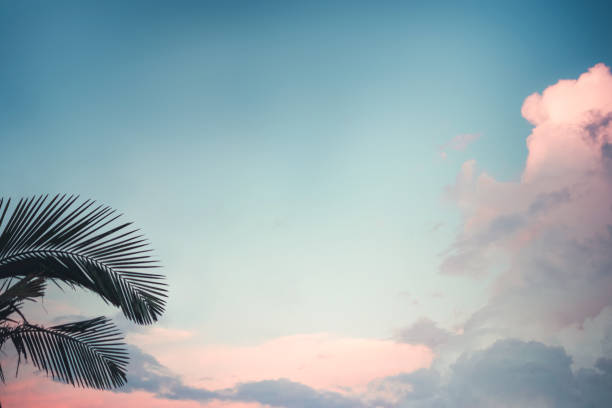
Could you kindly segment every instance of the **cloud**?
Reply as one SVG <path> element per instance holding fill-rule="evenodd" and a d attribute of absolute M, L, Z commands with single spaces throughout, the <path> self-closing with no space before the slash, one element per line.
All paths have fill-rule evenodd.
<path fill-rule="evenodd" d="M 153 394 L 161 398 L 183 400 L 192 400 L 200 402 L 218 399 L 219 395 L 215 392 L 196 387 L 192 387 L 185 385 L 180 377 L 164 366 L 153 356 L 144 352 L 135 346 L 129 346 L 130 362 L 128 369 L 128 383 L 117 391 L 122 392 L 145 391 Z"/>
<path fill-rule="evenodd" d="M 428 403 L 433 403 L 433 400 L 439 399 L 439 394 L 441 391 L 441 376 L 436 370 L 430 369 L 421 369 L 412 373 L 406 374 L 402 374 L 385 378 L 370 384 L 369 391 L 367 399 L 372 406 L 379 407 L 417 406 L 424 401 L 428 401 Z"/>
<path fill-rule="evenodd" d="M 466 134 L 461 134 L 457 135 L 447 142 L 439 147 L 439 152 L 442 158 L 447 158 L 447 150 L 461 151 L 466 150 L 467 146 L 475 141 L 480 138 L 480 134 L 474 133 L 470 133 Z"/>
<path fill-rule="evenodd" d="M 598 64 L 575 80 L 563 80 L 525 99 L 522 115 L 535 126 L 527 139 L 528 155 L 520 181 L 502 182 L 479 170 L 475 161 L 465 162 L 454 185 L 448 189 L 448 195 L 462 211 L 464 220 L 461 230 L 451 247 L 444 254 L 440 269 L 444 274 L 482 276 L 505 262 L 509 265 L 495 280 L 488 304 L 466 323 L 466 329 L 493 327 L 516 328 L 514 335 L 522 333 L 537 337 L 538 333 L 551 332 L 595 316 L 612 301 L 608 294 L 612 292 L 612 254 L 609 250 L 612 241 L 609 227 L 612 223 L 612 177 L 609 153 L 612 140 L 612 76 L 606 66 Z"/>
<path fill-rule="evenodd" d="M 284 379 L 278 380 L 268 380 L 256 382 L 240 384 L 228 395 L 232 398 L 241 401 L 252 401 L 278 407 L 305 408 L 358 408 L 366 406 L 361 401 L 356 398 L 348 397 L 335 392 L 323 391 L 317 391 L 305 385 Z"/>
<path fill-rule="evenodd" d="M 570 368 L 571 358 L 560 348 L 546 346 L 540 343 L 532 342 L 527 343 L 514 340 L 502 340 L 485 350 L 462 356 L 454 365 L 452 381 L 449 386 L 449 394 L 462 406 L 488 406 L 498 403 L 517 406 L 525 406 L 534 403 L 557 407 L 574 405 L 569 403 L 573 398 L 573 376 Z"/>
<path fill-rule="evenodd" d="M 413 392 L 398 391 L 401 407 L 512 407 L 516 406 L 547 407 L 609 406 L 611 400 L 609 363 L 612 356 L 612 217 L 612 76 L 606 66 L 598 64 L 575 80 L 564 80 L 528 97 L 521 112 L 535 126 L 527 139 L 528 155 L 520 180 L 503 183 L 480 169 L 474 159 L 464 163 L 453 186 L 446 191 L 464 215 L 461 228 L 453 243 L 442 255 L 441 274 L 490 280 L 488 300 L 463 323 L 461 334 L 446 333 L 430 320 L 423 320 L 406 329 L 397 339 L 431 345 L 437 354 L 431 368 L 387 379 L 397 388 L 404 380 Z M 562 345 L 564 349 L 551 347 L 544 344 Z"/>
<path fill-rule="evenodd" d="M 396 333 L 395 338 L 398 342 L 413 344 L 423 344 L 433 349 L 447 342 L 454 334 L 449 331 L 438 327 L 436 323 L 430 319 L 426 318 L 421 318 L 408 327 L 401 329 Z"/>
<path fill-rule="evenodd" d="M 594 368 L 578 370 L 575 374 L 570 367 L 572 361 L 563 348 L 547 346 L 541 343 L 506 339 L 495 343 L 486 349 L 464 354 L 454 364 L 448 377 L 443 379 L 434 369 L 423 369 L 412 373 L 386 378 L 379 386 L 390 383 L 408 385 L 411 391 L 403 393 L 394 406 L 398 407 L 445 408 L 526 407 L 574 408 L 585 407 L 607 407 L 612 399 L 612 360 L 600 359 Z"/>

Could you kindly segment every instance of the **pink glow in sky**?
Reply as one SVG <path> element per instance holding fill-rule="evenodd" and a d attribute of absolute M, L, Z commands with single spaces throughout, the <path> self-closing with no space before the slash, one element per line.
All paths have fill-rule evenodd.
<path fill-rule="evenodd" d="M 405 372 L 409 372 L 429 366 L 434 356 L 430 349 L 421 345 L 400 344 L 392 340 L 379 340 L 341 337 L 323 333 L 296 335 L 278 338 L 253 346 L 234 346 L 215 345 L 204 346 L 188 345 L 169 348 L 167 344 L 142 347 L 156 356 L 160 362 L 175 372 L 181 373 L 190 384 L 210 389 L 217 389 L 231 387 L 237 383 L 282 378 L 301 383 L 317 389 L 332 389 L 338 391 L 348 387 L 356 391 L 362 391 L 368 383 L 376 379 Z"/>

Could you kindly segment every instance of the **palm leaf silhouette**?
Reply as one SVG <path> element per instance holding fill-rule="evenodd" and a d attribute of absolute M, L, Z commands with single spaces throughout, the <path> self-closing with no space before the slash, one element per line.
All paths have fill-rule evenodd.
<path fill-rule="evenodd" d="M 103 389 L 118 387 L 126 383 L 126 368 L 128 361 L 128 354 L 123 347 L 121 334 L 109 320 L 104 317 L 99 317 L 93 319 L 45 328 L 37 325 L 23 324 L 16 327 L 6 327 L 0 328 L 0 338 L 5 339 L 10 338 L 18 354 L 31 361 L 38 368 L 51 375 L 55 379 L 74 385 Z"/>
<path fill-rule="evenodd" d="M 151 259 L 149 245 L 129 223 L 118 222 L 119 215 L 109 207 L 95 204 L 91 199 L 78 203 L 78 196 L 57 195 L 51 198 L 42 195 L 20 200 L 13 207 L 10 200 L 0 199 L 0 351 L 6 342 L 12 342 L 19 357 L 18 368 L 22 358 L 31 361 L 35 366 L 55 379 L 76 386 L 106 389 L 118 387 L 126 383 L 126 369 L 129 356 L 122 342 L 123 336 L 106 317 L 47 327 L 29 323 L 21 309 L 26 300 L 34 301 L 44 296 L 47 281 L 87 289 L 96 293 L 106 302 L 118 307 L 127 318 L 139 324 L 149 324 L 158 320 L 164 310 L 167 289 L 162 275 L 150 273 L 150 269 L 159 267 L 157 261 Z M 4 383 L 5 377 L 0 365 L 0 380 Z"/>
<path fill-rule="evenodd" d="M 12 313 L 20 310 L 24 300 L 33 300 L 44 295 L 45 284 L 44 278 L 31 276 L 27 276 L 11 285 L 11 280 L 5 281 L 0 287 L 0 321 L 10 320 L 9 317 Z"/>
<path fill-rule="evenodd" d="M 128 228 L 131 223 L 116 223 L 120 215 L 107 206 L 97 205 L 90 199 L 76 205 L 77 196 L 56 195 L 50 201 L 46 195 L 19 200 L 13 209 L 9 200 L 0 200 L 0 279 L 33 276 L 88 289 L 98 294 L 107 302 L 119 308 L 128 319 L 140 324 L 149 324 L 158 320 L 165 308 L 166 289 L 163 276 L 147 272 L 151 268 L 158 267 L 157 261 L 151 259 L 147 241 L 134 230 Z"/>

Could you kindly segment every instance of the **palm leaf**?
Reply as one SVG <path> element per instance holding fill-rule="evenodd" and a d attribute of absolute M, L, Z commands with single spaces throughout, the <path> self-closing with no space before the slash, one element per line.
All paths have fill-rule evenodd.
<path fill-rule="evenodd" d="M 123 346 L 121 333 L 116 329 L 112 322 L 104 317 L 45 328 L 40 326 L 25 324 L 10 328 L 4 327 L 1 335 L 3 341 L 8 337 L 12 342 L 20 357 L 30 361 L 38 368 L 51 375 L 54 379 L 77 386 L 104 389 L 119 387 L 126 383 L 126 369 L 129 357 L 127 352 Z"/>
<path fill-rule="evenodd" d="M 16 283 L 11 285 L 12 282 L 9 280 L 4 282 L 0 287 L 0 303 L 7 302 L 11 300 L 35 300 L 36 298 L 44 296 L 45 282 L 43 278 L 31 275 L 18 280 Z"/>
<path fill-rule="evenodd" d="M 12 279 L 6 280 L 0 287 L 0 321 L 5 321 L 14 312 L 18 312 L 24 300 L 33 300 L 44 295 L 45 285 L 45 280 L 40 277 L 30 275 L 20 279 L 14 284 L 12 284 Z"/>
<path fill-rule="evenodd" d="M 126 317 L 140 324 L 149 324 L 157 320 L 165 309 L 166 288 L 162 275 L 145 272 L 150 268 L 158 267 L 157 261 L 150 259 L 148 243 L 135 230 L 129 229 L 130 223 L 117 223 L 119 216 L 109 207 L 95 204 L 91 199 L 77 204 L 78 197 L 58 195 L 49 200 L 46 195 L 19 200 L 13 208 L 9 200 L 0 199 L 0 279 L 33 275 L 88 289 L 97 293 L 106 301 L 120 308 Z"/>

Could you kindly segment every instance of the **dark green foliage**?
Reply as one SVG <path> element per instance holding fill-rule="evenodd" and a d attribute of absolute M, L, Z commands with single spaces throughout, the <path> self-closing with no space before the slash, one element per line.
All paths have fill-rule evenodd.
<path fill-rule="evenodd" d="M 10 338 L 19 354 L 28 359 L 38 368 L 51 375 L 55 379 L 78 386 L 105 389 L 118 387 L 126 383 L 126 368 L 128 361 L 128 355 L 123 347 L 121 334 L 109 320 L 104 317 L 45 328 L 36 325 L 24 324 L 11 328 L 4 328 L 0 329 L 1 336 Z"/>
<path fill-rule="evenodd" d="M 119 216 L 111 209 L 88 200 L 78 204 L 76 196 L 57 196 L 49 200 L 46 195 L 19 200 L 13 208 L 9 200 L 0 199 L 0 316 L 0 350 L 7 341 L 12 342 L 20 358 L 29 361 L 55 379 L 77 386 L 105 389 L 115 388 L 125 384 L 128 355 L 122 342 L 122 335 L 110 321 L 104 317 L 45 328 L 28 322 L 21 309 L 24 301 L 35 301 L 44 295 L 47 279 L 58 285 L 65 284 L 73 288 L 84 288 L 96 293 L 106 302 L 118 307 L 127 318 L 139 324 L 149 324 L 158 320 L 165 308 L 166 288 L 161 274 L 148 273 L 148 269 L 158 267 L 157 262 L 151 259 L 148 244 L 128 223 L 116 223 Z M 0 365 L 0 380 L 5 381 L 4 374 Z"/>
<path fill-rule="evenodd" d="M 139 324 L 149 324 L 157 320 L 164 310 L 166 292 L 161 275 L 142 272 L 147 269 L 157 267 L 156 261 L 150 259 L 148 245 L 137 230 L 126 229 L 132 223 L 111 224 L 120 216 L 108 207 L 94 205 L 93 201 L 88 200 L 76 206 L 77 197 L 56 196 L 46 203 L 46 196 L 21 199 L 0 234 L 0 279 L 34 274 L 38 276 L 89 289 L 97 293 L 106 301 L 120 308 L 127 318 Z M 10 199 L 4 204 L 0 198 L 0 229 L 10 205 Z"/>

